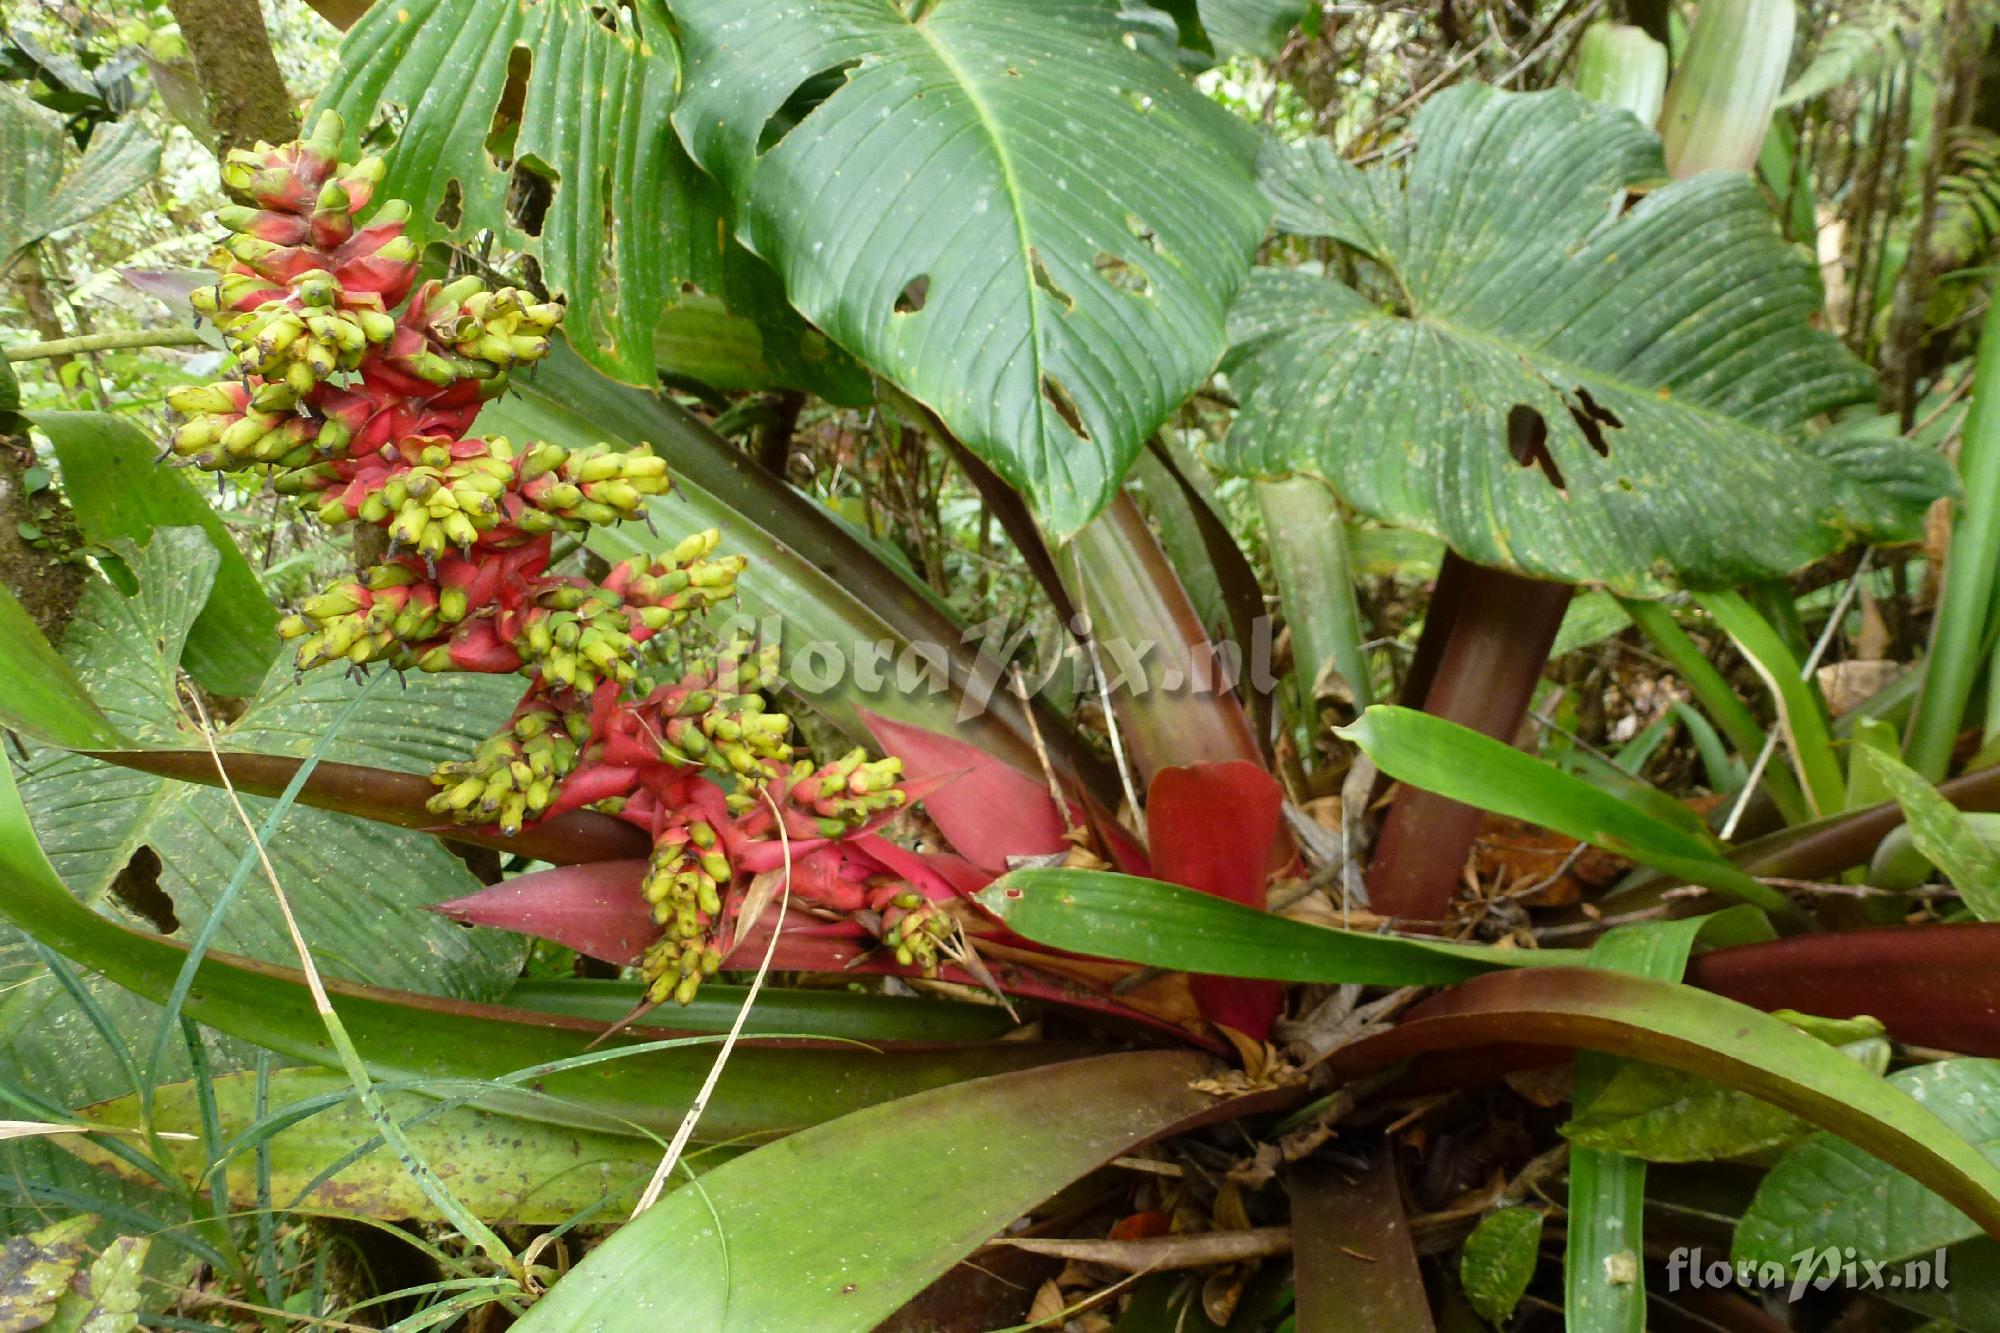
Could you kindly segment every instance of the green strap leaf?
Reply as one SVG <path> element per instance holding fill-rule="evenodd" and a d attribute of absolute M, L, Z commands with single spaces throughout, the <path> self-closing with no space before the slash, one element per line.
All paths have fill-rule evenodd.
<path fill-rule="evenodd" d="M 1113 1156 L 1228 1105 L 1189 1086 L 1213 1067 L 1206 1058 L 1181 1052 L 1120 1053 L 938 1089 L 818 1125 L 715 1168 L 702 1177 L 700 1189 L 671 1194 L 596 1248 L 516 1325 L 524 1333 L 560 1333 L 587 1328 L 602 1333 L 649 1333 L 665 1326 L 733 1333 L 780 1329 L 866 1333 L 1004 1225 Z"/>
<path fill-rule="evenodd" d="M 277 1205 L 363 1216 L 438 1219 L 437 1210 L 384 1145 L 348 1163 L 355 1146 L 376 1139 L 375 1125 L 355 1100 L 347 1076 L 327 1070 L 276 1070 L 269 1079 L 267 1116 L 257 1115 L 257 1079 L 254 1071 L 220 1075 L 204 1090 L 185 1082 L 155 1088 L 150 1114 L 154 1132 L 190 1134 L 191 1139 L 167 1144 L 175 1168 L 200 1193 L 210 1186 L 210 1145 L 202 1140 L 201 1096 L 212 1096 L 224 1142 L 235 1144 L 239 1157 L 225 1171 L 231 1204 L 246 1209 L 258 1206 L 258 1181 L 246 1158 L 254 1139 L 268 1154 L 270 1200 Z M 586 1212 L 607 1223 L 627 1215 L 658 1161 L 660 1146 L 650 1139 L 554 1125 L 462 1107 L 443 1108 L 435 1099 L 408 1091 L 384 1091 L 381 1099 L 405 1135 L 476 1217 L 522 1224 L 555 1225 Z M 96 1125 L 129 1129 L 142 1123 L 139 1101 L 128 1096 L 82 1108 L 80 1117 Z M 85 1136 L 75 1136 L 63 1145 L 85 1160 L 139 1183 L 148 1183 L 133 1167 Z M 713 1162 L 713 1148 L 694 1164 L 703 1168 Z"/>
<path fill-rule="evenodd" d="M 0 587 L 0 678 L 7 680 L 7 689 L 0 693 L 0 724 L 40 740 L 80 749 L 117 749 L 128 742 L 95 703 L 67 663 L 52 648 L 27 612 L 5 587 Z"/>
<path fill-rule="evenodd" d="M 723 184 L 740 238 L 779 272 L 792 303 L 837 342 L 937 412 L 966 445 L 1032 501 L 1056 537 L 1068 537 L 1106 503 L 1145 439 L 1211 371 L 1223 348 L 1223 319 L 1269 216 L 1251 177 L 1254 138 L 1172 69 L 1138 50 L 1133 21 L 1108 0 L 944 0 L 913 7 L 867 0 L 684 0 L 676 4 L 689 69 L 675 121 L 695 158 Z"/>
<path fill-rule="evenodd" d="M 1375 706 L 1337 734 L 1361 747 L 1383 772 L 1395 779 L 1504 815 L 1532 822 L 1660 869 L 1778 914 L 1798 914 L 1783 894 L 1755 880 L 1727 860 L 1690 811 L 1685 823 L 1668 823 L 1504 743 L 1445 720 L 1400 706 Z"/>
<path fill-rule="evenodd" d="M 1725 586 L 1784 572 L 1820 556 L 1853 534 L 1914 535 L 1928 501 L 1953 485 L 1942 457 L 1902 442 L 1806 434 L 1815 414 L 1875 396 L 1873 375 L 1830 334 L 1812 327 L 1822 299 L 1811 263 L 1782 242 L 1760 189 L 1746 175 L 1716 172 L 1656 189 L 1620 215 L 1613 203 L 1665 174 L 1658 139 L 1629 115 L 1563 90 L 1519 95 L 1464 83 L 1430 98 L 1411 120 L 1408 162 L 1359 171 L 1320 146 L 1274 152 L 1264 167 L 1285 230 L 1340 240 L 1366 257 L 1358 290 L 1300 270 L 1259 270 L 1231 314 L 1229 377 L 1242 402 L 1224 451 L 1230 467 L 1258 476 L 1314 471 L 1370 516 L 1437 534 L 1470 560 L 1565 582 L 1597 582 L 1620 594 L 1656 596 L 1679 581 Z M 1518 462 L 1511 437 L 1536 446 Z"/>
<path fill-rule="evenodd" d="M 1449 985 L 1494 969 L 1582 965 L 1583 951 L 1511 949 L 1334 929 L 1302 923 L 1173 884 L 1110 872 L 1074 869 L 1017 869 L 980 892 L 977 899 L 1013 930 L 1038 943 L 1163 968 L 1230 976 L 1328 984 Z"/>

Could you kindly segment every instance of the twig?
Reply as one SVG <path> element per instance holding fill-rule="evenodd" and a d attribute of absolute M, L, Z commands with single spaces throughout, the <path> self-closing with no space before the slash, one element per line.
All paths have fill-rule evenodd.
<path fill-rule="evenodd" d="M 1811 680 L 1820 660 L 1836 635 L 1848 609 L 1859 590 L 1873 558 L 1874 550 L 1870 548 L 1863 553 L 1847 586 L 1831 611 L 1827 621 L 1800 671 L 1800 680 Z M 1783 727 L 1774 727 L 1768 735 L 1718 835 L 1725 842 L 1731 838 L 1774 753 Z"/>
<path fill-rule="evenodd" d="M 1018 665 L 1010 666 L 1009 685 L 1020 702 L 1029 727 L 1031 741 L 1047 782 L 1050 797 L 1067 836 L 1080 832 L 1072 819 L 1069 806 L 1062 794 L 1060 784 L 1043 741 L 1033 707 Z"/>
<path fill-rule="evenodd" d="M 92 352 L 154 347 L 203 346 L 205 341 L 197 330 L 185 328 L 151 330 L 130 330 L 88 334 L 52 340 L 26 343 L 0 349 L 0 354 L 9 363 L 71 356 Z"/>
<path fill-rule="evenodd" d="M 631 1214 L 634 1219 L 657 1202 L 718 1083 L 769 972 L 788 909 L 792 883 L 792 857 L 783 815 L 765 787 L 759 786 L 758 793 L 774 815 L 780 837 L 784 874 L 776 921 L 759 967 L 709 1072 L 681 1122 L 664 1155 Z"/>
<path fill-rule="evenodd" d="M 1145 819 L 1121 736 L 1097 646 L 1095 627 L 1090 614 L 1086 581 L 1078 578 L 1078 598 L 1084 629 L 1080 635 L 1095 677 L 1109 741 L 1123 790 L 1138 834 L 1143 838 L 1146 832 Z"/>

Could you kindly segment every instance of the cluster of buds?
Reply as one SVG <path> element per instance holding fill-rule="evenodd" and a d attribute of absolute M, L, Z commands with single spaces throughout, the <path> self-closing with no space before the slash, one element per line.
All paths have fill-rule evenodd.
<path fill-rule="evenodd" d="M 441 818 L 515 834 L 528 823 L 587 806 L 643 827 L 655 843 L 642 889 L 663 932 L 642 966 L 652 1000 L 687 999 L 718 966 L 750 879 L 780 863 L 785 844 L 836 845 L 902 806 L 898 762 L 855 751 L 823 766 L 795 754 L 790 718 L 771 710 L 764 694 L 777 683 L 775 647 L 737 643 L 692 652 L 704 614 L 733 596 L 744 558 L 718 555 L 719 531 L 693 533 L 660 556 L 624 561 L 600 582 L 550 572 L 553 536 L 640 517 L 669 484 L 665 462 L 648 449 L 580 448 L 469 435 L 480 405 L 505 390 L 512 370 L 546 355 L 563 306 L 473 278 L 418 284 L 418 251 L 404 231 L 408 205 L 373 200 L 383 161 L 340 162 L 341 123 L 329 113 L 302 142 L 229 154 L 223 182 L 247 203 L 217 215 L 231 234 L 212 258 L 221 276 L 195 303 L 222 331 L 236 361 L 232 380 L 170 391 L 168 404 L 185 417 L 168 450 L 183 464 L 219 471 L 254 470 L 330 524 L 367 523 L 388 533 L 385 561 L 308 599 L 279 623 L 301 671 L 326 664 L 525 674 L 528 690 L 505 727 L 465 759 L 439 765 L 429 809 Z M 815 906 L 869 915 L 900 962 L 933 967 L 950 919 L 906 885 L 880 877 L 852 892 L 844 885 Z"/>

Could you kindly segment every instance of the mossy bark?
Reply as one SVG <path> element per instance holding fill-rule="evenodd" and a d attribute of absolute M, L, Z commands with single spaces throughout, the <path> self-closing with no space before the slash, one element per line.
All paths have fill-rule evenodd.
<path fill-rule="evenodd" d="M 219 156 L 233 148 L 248 147 L 261 139 L 275 144 L 297 137 L 299 126 L 298 110 L 279 70 L 257 0 L 170 0 L 169 5 L 192 55 L 211 126 L 219 139 L 215 147 Z"/>

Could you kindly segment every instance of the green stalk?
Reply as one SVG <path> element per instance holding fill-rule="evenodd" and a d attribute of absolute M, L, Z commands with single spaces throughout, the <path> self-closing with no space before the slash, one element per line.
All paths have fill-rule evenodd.
<path fill-rule="evenodd" d="M 1766 734 L 1754 715 L 1665 606 L 1657 602 L 1621 601 L 1624 608 L 1688 686 L 1696 702 L 1746 761 L 1754 760 L 1766 744 Z M 1765 773 L 1764 785 L 1787 824 L 1804 823 L 1813 816 L 1791 771 L 1773 768 Z"/>
<path fill-rule="evenodd" d="M 1264 767 L 1263 756 L 1238 696 L 1219 682 L 1217 656 L 1180 581 L 1132 497 L 1123 492 L 1058 555 L 1058 565 L 1075 603 L 1091 620 L 1090 647 L 1110 688 L 1110 699 L 1125 747 L 1130 751 L 1141 789 L 1161 767 L 1242 759 Z"/>
<path fill-rule="evenodd" d="M 1315 683 L 1329 662 L 1349 688 L 1357 712 L 1375 703 L 1343 518 L 1332 490 L 1316 478 L 1299 476 L 1280 481 L 1260 481 L 1255 487 L 1286 622 L 1291 632 L 1295 701 L 1299 717 L 1310 724 L 1315 715 Z"/>
<path fill-rule="evenodd" d="M 1805 670 L 1779 634 L 1745 597 L 1733 591 L 1698 594 L 1696 600 L 1734 641 L 1772 693 L 1779 715 L 1780 729 L 1816 818 L 1838 814 L 1844 807 L 1846 785 L 1819 696 L 1813 688 Z"/>
<path fill-rule="evenodd" d="M 1985 646 L 1985 632 L 1993 596 L 1996 560 L 2000 560 L 2000 301 L 1990 308 L 1979 340 L 1971 404 L 1957 461 L 1965 496 L 1948 545 L 1939 610 L 1934 623 L 1923 682 L 1905 746 L 1908 764 L 1933 783 L 1945 776 Z M 1989 688 L 1988 736 L 2000 720 L 1992 715 L 1994 690 Z"/>
<path fill-rule="evenodd" d="M 1794 0 L 1704 0 L 1665 98 L 1658 125 L 1669 172 L 1676 180 L 1711 170 L 1749 171 L 1755 169 L 1785 77 L 1795 30 Z"/>
<path fill-rule="evenodd" d="M 1580 44 L 1574 81 L 1577 92 L 1600 103 L 1629 110 L 1646 126 L 1655 125 L 1662 106 L 1667 79 L 1668 61 L 1665 47 L 1636 26 L 1599 21 L 1586 30 Z"/>

